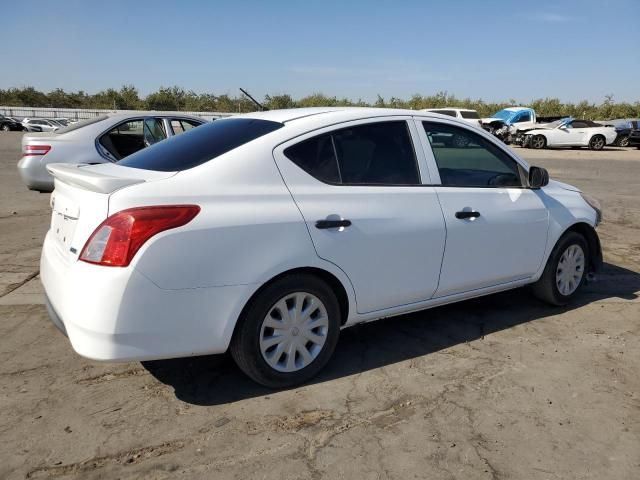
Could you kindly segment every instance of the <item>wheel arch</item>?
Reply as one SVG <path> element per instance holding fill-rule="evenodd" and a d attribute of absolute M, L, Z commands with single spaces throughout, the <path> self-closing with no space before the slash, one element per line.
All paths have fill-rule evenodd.
<path fill-rule="evenodd" d="M 598 272 L 602 267 L 603 259 L 600 240 L 595 228 L 586 222 L 579 222 L 572 225 L 563 232 L 558 241 L 568 232 L 574 232 L 579 234 L 584 237 L 589 248 L 589 264 L 591 272 Z"/>
<path fill-rule="evenodd" d="M 294 274 L 308 274 L 316 276 L 329 285 L 336 295 L 340 310 L 340 322 L 341 326 L 345 324 L 349 316 L 350 310 L 350 303 L 348 294 L 346 289 L 342 282 L 332 273 L 327 270 L 321 268 L 308 266 L 289 269 L 278 274 L 263 282 L 261 286 L 255 290 L 246 302 L 236 320 L 232 336 L 233 336 L 246 312 L 253 301 L 264 289 L 275 281 L 286 276 Z"/>

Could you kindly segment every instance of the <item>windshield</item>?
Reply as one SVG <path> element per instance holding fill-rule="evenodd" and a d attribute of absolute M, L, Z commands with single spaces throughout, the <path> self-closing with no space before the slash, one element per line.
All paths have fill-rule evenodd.
<path fill-rule="evenodd" d="M 170 172 L 186 170 L 205 163 L 221 155 L 284 126 L 282 123 L 248 118 L 227 118 L 209 123 L 157 143 L 152 146 L 139 151 L 119 162 L 118 165 L 149 170 Z"/>
<path fill-rule="evenodd" d="M 508 120 L 516 114 L 517 112 L 509 110 L 504 109 L 497 112 L 493 115 L 492 114 L 492 118 L 497 118 L 503 120 Z"/>

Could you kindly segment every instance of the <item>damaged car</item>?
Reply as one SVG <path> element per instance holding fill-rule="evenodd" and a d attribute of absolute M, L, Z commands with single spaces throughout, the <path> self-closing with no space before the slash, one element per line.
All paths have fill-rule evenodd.
<path fill-rule="evenodd" d="M 544 125 L 540 125 L 533 129 L 525 130 L 516 138 L 516 142 L 527 148 L 542 149 L 549 147 L 587 147 L 592 150 L 602 150 L 605 145 L 611 145 L 616 141 L 617 135 L 615 128 L 607 126 L 588 120 L 574 119 L 570 117 Z"/>

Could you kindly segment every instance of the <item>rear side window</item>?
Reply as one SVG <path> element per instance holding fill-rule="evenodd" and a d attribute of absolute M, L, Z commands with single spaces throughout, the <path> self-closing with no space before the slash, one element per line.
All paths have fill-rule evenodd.
<path fill-rule="evenodd" d="M 206 124 L 179 135 L 170 138 L 138 152 L 117 163 L 124 166 L 149 170 L 173 172 L 189 169 L 204 163 L 253 140 L 283 127 L 282 123 L 257 119 L 243 118 L 227 118 Z"/>
<path fill-rule="evenodd" d="M 405 121 L 392 121 L 373 123 L 341 129 L 307 140 L 286 149 L 283 153 L 298 166 L 317 179 L 326 183 L 349 185 L 418 185 L 420 181 L 413 144 Z"/>
<path fill-rule="evenodd" d="M 460 111 L 462 118 L 467 119 L 479 119 L 479 116 L 477 112 L 475 111 L 466 111 L 462 110 L 464 111 Z"/>

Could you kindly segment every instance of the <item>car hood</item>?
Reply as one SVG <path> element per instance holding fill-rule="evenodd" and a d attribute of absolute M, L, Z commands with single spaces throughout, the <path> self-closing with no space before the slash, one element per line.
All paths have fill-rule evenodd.
<path fill-rule="evenodd" d="M 551 190 L 566 190 L 580 193 L 581 191 L 580 189 L 574 186 L 555 180 L 551 180 L 550 178 L 548 185 L 544 188 Z"/>

